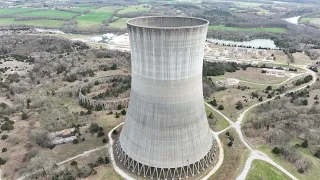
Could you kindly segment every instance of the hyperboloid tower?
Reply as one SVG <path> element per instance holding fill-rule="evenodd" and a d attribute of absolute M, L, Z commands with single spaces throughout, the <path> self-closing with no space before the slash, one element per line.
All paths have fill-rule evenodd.
<path fill-rule="evenodd" d="M 208 25 L 208 21 L 202 19 L 182 17 L 142 17 L 128 20 L 127 25 L 130 39 L 132 70 L 132 81 L 129 108 L 119 140 L 116 144 L 116 152 L 120 162 L 127 168 L 141 176 L 157 179 L 173 179 L 193 176 L 206 168 L 212 161 L 215 155 L 215 141 L 209 127 L 205 111 L 202 87 L 202 73 L 204 49 Z"/>

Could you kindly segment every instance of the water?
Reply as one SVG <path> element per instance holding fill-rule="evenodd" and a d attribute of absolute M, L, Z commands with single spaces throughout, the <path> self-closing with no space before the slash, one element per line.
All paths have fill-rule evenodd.
<path fill-rule="evenodd" d="M 238 42 L 238 41 L 221 40 L 219 39 L 208 39 L 206 40 L 212 43 L 224 44 L 228 45 L 245 46 L 249 46 L 257 48 L 261 47 L 262 48 L 278 49 L 278 48 L 275 44 L 273 40 L 269 39 L 256 39 L 249 41 Z"/>
<path fill-rule="evenodd" d="M 285 18 L 284 20 L 290 23 L 295 24 L 297 25 L 298 23 L 298 21 L 301 16 L 297 16 L 295 17 Z"/>

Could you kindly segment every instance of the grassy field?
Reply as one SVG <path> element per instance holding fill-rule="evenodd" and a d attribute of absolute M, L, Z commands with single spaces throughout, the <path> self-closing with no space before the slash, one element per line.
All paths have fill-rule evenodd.
<path fill-rule="evenodd" d="M 261 151 L 262 151 L 267 154 L 270 158 L 276 162 L 291 173 L 296 177 L 301 180 L 314 180 L 319 179 L 320 175 L 320 170 L 319 172 L 320 166 L 320 161 L 314 157 L 312 157 L 309 155 L 305 155 L 306 158 L 307 156 L 312 163 L 312 166 L 308 171 L 303 174 L 300 174 L 297 170 L 297 168 L 282 157 L 283 156 L 276 155 L 271 152 L 272 150 L 272 149 L 264 145 L 257 148 Z"/>
<path fill-rule="evenodd" d="M 117 28 L 121 28 L 122 29 L 127 27 L 126 22 L 128 19 L 129 18 L 120 18 L 114 22 L 109 25 L 112 27 Z"/>
<path fill-rule="evenodd" d="M 214 130 L 215 131 L 220 131 L 228 127 L 229 125 L 228 121 L 225 120 L 221 115 L 217 113 L 208 106 L 206 104 L 205 107 L 207 115 L 208 116 L 209 116 L 211 112 L 212 113 L 214 117 L 213 119 L 208 118 L 208 120 L 210 128 Z"/>
<path fill-rule="evenodd" d="M 44 10 L 42 11 L 38 11 L 34 12 L 24 13 L 19 14 L 19 16 L 28 17 L 38 17 L 55 18 L 62 18 L 67 19 L 72 17 L 76 15 L 76 13 L 67 12 L 63 11 L 53 10 Z"/>
<path fill-rule="evenodd" d="M 280 33 L 284 33 L 288 31 L 284 28 L 276 28 L 278 27 L 270 28 L 243 28 L 231 27 L 227 27 L 224 25 L 212 25 L 210 26 L 209 27 L 209 31 L 210 29 L 213 30 L 220 30 L 237 31 L 254 32 L 269 32 Z"/>
<path fill-rule="evenodd" d="M 150 10 L 150 8 L 146 7 L 141 6 L 143 5 L 139 5 L 137 6 L 130 6 L 123 9 L 118 12 L 118 14 L 123 14 L 135 12 L 145 12 Z"/>
<path fill-rule="evenodd" d="M 122 180 L 121 176 L 116 173 L 111 164 L 107 164 L 109 165 L 102 165 L 95 168 L 95 169 L 97 172 L 97 174 L 92 176 L 90 176 L 86 179 L 89 180 L 107 180 L 105 179 L 112 180 Z"/>
<path fill-rule="evenodd" d="M 232 147 L 227 146 L 230 140 L 229 139 L 224 133 L 219 135 L 219 139 L 220 138 L 223 145 L 224 151 L 224 159 L 223 163 L 216 173 L 208 179 L 213 180 L 227 180 L 236 179 L 237 175 L 241 172 L 244 166 L 246 160 L 249 154 L 249 150 L 242 144 L 235 130 L 234 129 L 230 129 L 229 131 L 234 138 L 234 142 Z"/>
<path fill-rule="evenodd" d="M 88 28 L 93 26 L 97 26 L 103 23 L 103 21 L 107 20 L 108 19 L 113 15 L 113 12 L 93 12 L 95 13 L 81 15 L 81 16 L 76 17 L 77 22 L 78 22 L 77 26 L 80 28 Z"/>
<path fill-rule="evenodd" d="M 39 9 L 31 8 L 0 8 L 0 15 L 15 14 L 19 13 L 23 13 L 37 10 Z"/>
<path fill-rule="evenodd" d="M 15 21 L 15 19 L 13 18 L 0 18 L 0 25 L 4 26 L 13 25 L 27 25 L 39 27 L 52 27 L 57 28 L 62 26 L 64 22 L 65 21 L 57 20 L 49 20 L 45 19 L 41 20 L 37 20 L 21 21 Z"/>
<path fill-rule="evenodd" d="M 240 70 L 232 73 L 226 72 L 224 76 L 226 78 L 236 78 L 241 80 L 255 83 L 268 84 L 272 85 L 273 84 L 277 84 L 282 82 L 289 78 L 285 77 L 279 77 L 271 75 L 267 75 L 263 73 L 261 73 L 261 69 L 255 68 L 247 68 L 247 70 Z"/>
<path fill-rule="evenodd" d="M 251 168 L 246 178 L 246 180 L 258 180 L 256 179 L 263 180 L 291 180 L 287 176 L 270 164 L 269 163 L 258 160 L 254 160 L 251 165 Z"/>
<path fill-rule="evenodd" d="M 82 12 L 95 9 L 97 7 L 91 6 L 79 6 L 75 7 L 67 9 L 65 10 L 70 10 L 78 12 Z"/>
<path fill-rule="evenodd" d="M 320 18 L 301 18 L 300 21 L 301 23 L 306 24 L 310 24 L 315 26 L 320 27 Z"/>

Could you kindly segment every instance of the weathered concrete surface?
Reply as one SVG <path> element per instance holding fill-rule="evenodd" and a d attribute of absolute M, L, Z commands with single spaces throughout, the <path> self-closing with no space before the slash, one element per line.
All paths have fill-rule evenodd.
<path fill-rule="evenodd" d="M 124 152 L 132 159 L 144 165 L 160 168 L 176 168 L 190 165 L 199 161 L 206 156 L 213 146 L 213 137 L 208 124 L 204 104 L 202 89 L 202 72 L 204 48 L 207 30 L 208 22 L 200 19 L 179 17 L 147 17 L 128 20 L 128 28 L 130 39 L 132 70 L 132 85 L 128 113 L 120 137 L 120 145 Z"/>

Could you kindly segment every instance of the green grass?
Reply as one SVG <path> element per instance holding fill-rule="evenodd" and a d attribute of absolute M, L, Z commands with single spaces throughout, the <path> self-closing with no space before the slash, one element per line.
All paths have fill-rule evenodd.
<path fill-rule="evenodd" d="M 120 7 L 116 6 L 105 6 L 97 9 L 95 9 L 95 12 L 113 12 Z"/>
<path fill-rule="evenodd" d="M 254 32 L 269 32 L 280 33 L 284 33 L 288 31 L 284 28 L 276 28 L 278 27 L 270 28 L 244 28 L 232 27 L 228 27 L 224 25 L 213 25 L 209 26 L 209 29 L 216 30 L 220 30 L 237 31 Z"/>
<path fill-rule="evenodd" d="M 150 8 L 146 7 L 144 7 L 140 5 L 141 6 L 130 6 L 123 9 L 118 12 L 118 14 L 123 14 L 135 12 L 145 12 L 150 10 Z"/>
<path fill-rule="evenodd" d="M 38 10 L 40 9 L 30 8 L 0 8 L 0 15 L 5 15 L 12 14 L 23 13 L 33 11 Z"/>
<path fill-rule="evenodd" d="M 64 21 L 58 20 L 51 20 L 45 19 L 41 20 L 37 20 L 19 21 L 15 21 L 15 19 L 13 18 L 0 18 L 0 25 L 6 26 L 11 25 L 25 25 L 29 26 L 44 27 L 56 27 L 54 28 L 61 27 L 63 25 Z"/>
<path fill-rule="evenodd" d="M 110 24 L 111 27 L 123 29 L 127 27 L 126 22 L 128 19 L 129 18 L 120 18 L 114 22 Z"/>
<path fill-rule="evenodd" d="M 211 112 L 212 113 L 214 117 L 213 119 L 208 118 L 208 120 L 210 128 L 214 130 L 215 131 L 220 131 L 228 127 L 229 126 L 229 122 L 225 120 L 225 118 L 223 117 L 215 111 L 210 108 L 209 106 L 205 105 L 206 112 L 207 116 L 209 116 Z"/>
<path fill-rule="evenodd" d="M 76 13 L 67 12 L 63 11 L 53 10 L 42 10 L 44 11 L 40 11 L 25 13 L 19 14 L 19 16 L 28 17 L 37 17 L 54 18 L 62 18 L 67 19 L 72 17 L 76 15 Z"/>
<path fill-rule="evenodd" d="M 69 8 L 65 8 L 65 10 L 71 10 L 77 12 L 85 12 L 86 11 L 95 9 L 97 7 L 91 6 L 76 6 L 78 7 Z"/>
<path fill-rule="evenodd" d="M 306 157 L 312 162 L 312 166 L 308 171 L 303 174 L 301 174 L 298 172 L 296 167 L 283 158 L 283 156 L 273 154 L 271 151 L 272 149 L 268 147 L 265 145 L 261 146 L 258 149 L 266 154 L 273 160 L 291 173 L 297 178 L 301 180 L 314 180 L 319 179 L 320 175 L 320 170 L 319 172 L 320 166 L 320 161 L 314 157 L 304 154 L 304 157 Z"/>
<path fill-rule="evenodd" d="M 103 21 L 104 21 L 110 18 L 113 14 L 113 12 L 93 12 L 95 13 L 81 15 L 81 16 L 76 17 L 76 19 L 78 23 L 78 27 L 82 28 L 86 28 L 94 26 L 97 26 L 103 23 Z"/>
<path fill-rule="evenodd" d="M 246 180 L 258 180 L 256 179 L 263 180 L 290 180 L 290 178 L 288 177 L 279 170 L 272 165 L 266 162 L 259 160 L 254 160 L 253 162 L 252 160 L 251 168 L 246 178 Z"/>

